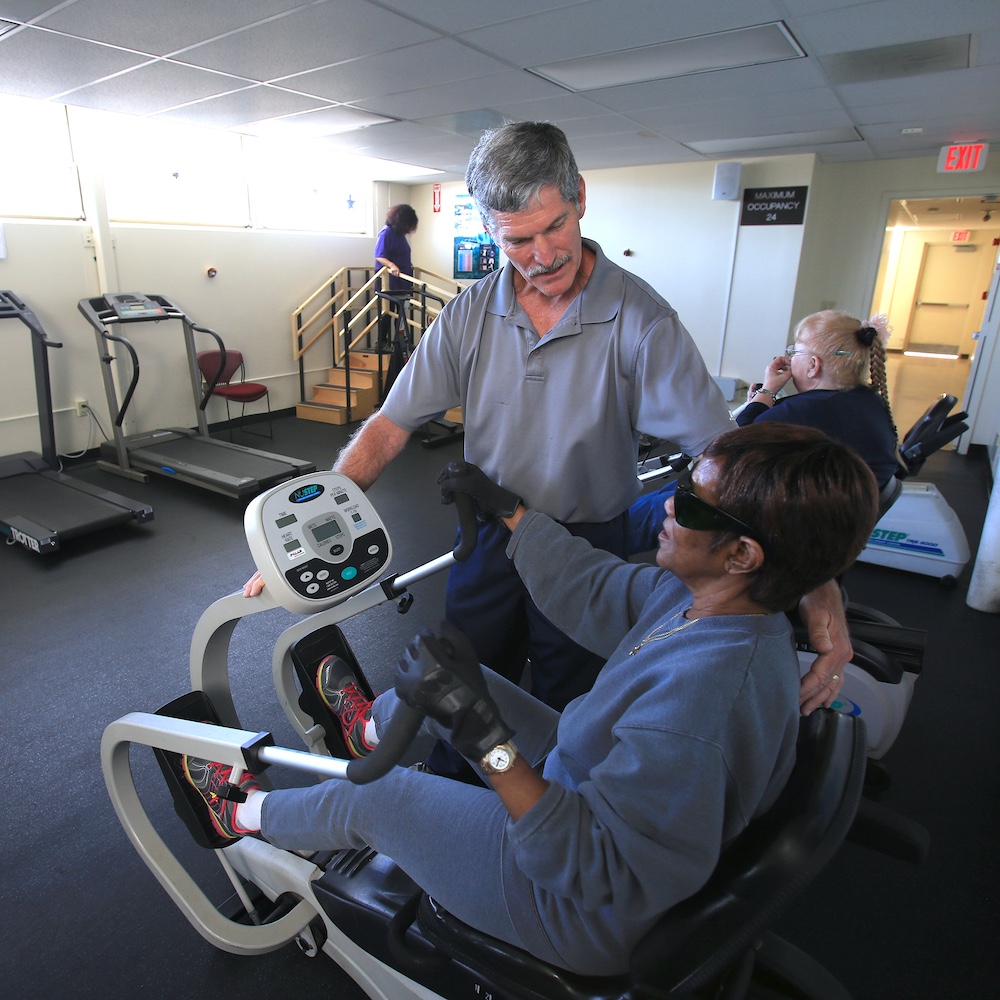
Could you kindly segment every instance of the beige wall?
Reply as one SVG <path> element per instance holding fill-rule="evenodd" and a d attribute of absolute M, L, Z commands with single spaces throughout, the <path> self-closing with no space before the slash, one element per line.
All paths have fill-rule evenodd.
<path fill-rule="evenodd" d="M 374 238 L 162 227 L 112 226 L 113 258 L 119 286 L 110 290 L 165 294 L 199 324 L 216 330 L 228 345 L 244 350 L 249 378 L 269 385 L 272 409 L 290 408 L 298 399 L 298 367 L 292 356 L 291 313 L 326 277 L 345 264 L 367 265 L 372 258 Z M 63 341 L 64 348 L 50 353 L 58 451 L 68 454 L 99 443 L 98 437 L 88 440 L 91 421 L 74 416 L 73 399 L 87 398 L 109 433 L 109 421 L 95 334 L 76 307 L 79 299 L 100 294 L 94 252 L 84 244 L 91 227 L 81 224 L 37 224 L 9 221 L 3 223 L 9 256 L 0 262 L 0 287 L 14 291 L 37 315 L 51 338 Z M 195 418 L 179 323 L 134 325 L 127 332 L 140 356 L 141 381 L 130 410 L 133 431 L 163 426 L 194 426 Z M 0 381 L 0 454 L 38 449 L 37 422 L 28 330 L 14 320 L 0 322 L 5 362 Z M 311 383 L 320 380 L 324 360 L 318 348 L 307 357 Z M 212 400 L 207 413 L 210 423 L 225 418 L 224 402 Z M 209 266 L 218 269 L 216 278 L 206 276 Z M 205 337 L 205 349 L 215 346 Z"/>
<path fill-rule="evenodd" d="M 937 175 L 934 160 L 919 159 L 853 164 L 820 164 L 808 155 L 744 161 L 740 186 L 809 185 L 805 226 L 738 227 L 739 203 L 711 200 L 715 164 L 703 162 L 587 171 L 588 205 L 582 229 L 614 259 L 645 279 L 675 306 L 714 372 L 753 381 L 783 346 L 796 319 L 831 303 L 861 316 L 871 303 L 889 203 L 893 198 L 1000 191 L 1000 156 L 982 173 L 959 178 Z M 291 355 L 290 315 L 293 309 L 339 266 L 367 266 L 388 206 L 406 200 L 416 209 L 421 224 L 412 239 L 415 263 L 449 276 L 452 272 L 453 220 L 450 211 L 463 183 L 443 184 L 441 214 L 432 213 L 432 186 L 376 185 L 371 235 L 350 237 L 138 226 L 110 226 L 119 290 L 156 292 L 174 298 L 198 323 L 211 327 L 247 354 L 250 376 L 270 384 L 275 408 L 291 407 L 298 398 L 297 367 Z M 87 397 L 105 420 L 101 375 L 93 333 L 76 309 L 78 299 L 98 292 L 97 267 L 84 239 L 90 227 L 77 223 L 33 223 L 5 221 L 8 257 L 0 260 L 0 288 L 12 289 L 34 308 L 51 335 L 67 345 L 52 360 L 59 451 L 68 453 L 88 446 L 88 421 L 72 414 L 73 399 Z M 28 338 L 16 336 L 12 321 L 3 321 L 5 372 L 0 378 L 0 431 L 3 453 L 38 449 Z M 148 400 L 136 399 L 138 429 L 193 422 L 183 366 L 166 340 L 152 348 L 150 368 L 156 373 Z M 317 381 L 323 358 L 311 353 L 308 360 Z M 209 265 L 219 269 L 216 279 L 205 276 Z"/>
<path fill-rule="evenodd" d="M 810 193 L 810 207 L 792 313 L 799 318 L 824 307 L 834 307 L 861 317 L 871 306 L 890 202 L 897 199 L 938 197 L 945 193 L 957 196 L 980 196 L 986 192 L 1000 193 L 1000 156 L 993 156 L 983 171 L 956 177 L 936 173 L 936 158 L 914 158 L 863 163 L 817 164 Z"/>
<path fill-rule="evenodd" d="M 587 203 L 582 227 L 584 235 L 598 241 L 608 257 L 644 279 L 674 306 L 702 353 L 711 372 L 752 379 L 785 344 L 804 226 L 739 227 L 740 202 L 711 200 L 715 163 L 700 162 L 586 171 Z M 414 260 L 448 275 L 452 274 L 453 208 L 456 195 L 465 193 L 464 183 L 442 185 L 442 212 L 432 214 L 432 185 L 414 187 L 411 201 L 422 221 L 413 241 Z M 811 155 L 744 161 L 741 172 L 742 187 L 809 185 L 813 164 Z"/>

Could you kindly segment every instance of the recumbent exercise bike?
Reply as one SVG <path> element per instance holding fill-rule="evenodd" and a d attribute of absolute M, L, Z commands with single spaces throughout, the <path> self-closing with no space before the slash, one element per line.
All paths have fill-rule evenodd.
<path fill-rule="evenodd" d="M 327 852 L 305 857 L 251 837 L 223 842 L 210 826 L 202 804 L 178 771 L 180 753 L 212 759 L 253 773 L 268 787 L 267 768 L 274 765 L 357 782 L 375 780 L 400 760 L 423 718 L 417 710 L 406 714 L 368 758 L 348 761 L 339 726 L 315 693 L 311 680 L 319 659 L 333 652 L 347 659 L 365 688 L 368 684 L 337 623 L 388 601 L 409 606 L 411 585 L 467 557 L 475 538 L 475 511 L 458 496 L 461 532 L 457 549 L 405 574 L 377 580 L 392 556 L 388 532 L 364 494 L 346 477 L 327 471 L 287 482 L 257 497 L 246 510 L 245 523 L 249 546 L 266 585 L 263 593 L 249 600 L 238 591 L 210 605 L 196 627 L 191 648 L 191 691 L 156 713 L 131 713 L 109 724 L 102 740 L 102 763 L 109 793 L 123 827 L 146 864 L 192 925 L 215 947 L 237 954 L 262 954 L 294 941 L 308 955 L 328 954 L 374 999 L 479 997 L 585 1000 L 679 996 L 746 996 L 756 978 L 765 977 L 774 995 L 850 998 L 832 976 L 801 951 L 769 932 L 768 927 L 833 855 L 851 829 L 862 793 L 867 743 L 862 719 L 823 709 L 802 720 L 794 772 L 778 801 L 727 848 L 710 880 L 700 891 L 665 915 L 633 952 L 629 974 L 618 977 L 584 977 L 559 969 L 462 924 L 423 893 L 393 861 L 370 850 Z M 228 648 L 240 619 L 281 606 L 305 617 L 279 635 L 271 666 L 280 702 L 308 751 L 278 747 L 269 733 L 243 730 L 236 713 L 228 678 Z M 234 888 L 236 908 L 217 907 L 156 830 L 136 789 L 129 751 L 134 744 L 153 748 L 180 815 L 197 843 L 215 851 Z"/>

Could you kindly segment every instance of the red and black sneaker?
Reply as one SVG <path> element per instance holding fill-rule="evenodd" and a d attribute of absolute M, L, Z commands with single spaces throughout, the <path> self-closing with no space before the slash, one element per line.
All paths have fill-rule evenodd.
<path fill-rule="evenodd" d="M 370 719 L 372 703 L 358 686 L 356 678 L 347 662 L 335 655 L 329 655 L 318 664 L 315 681 L 317 690 L 324 703 L 339 720 L 345 742 L 351 755 L 356 758 L 367 756 L 374 747 L 366 741 L 364 734 L 366 722 Z"/>
<path fill-rule="evenodd" d="M 223 837 L 233 841 L 256 831 L 244 829 L 236 824 L 235 815 L 238 802 L 225 796 L 224 792 L 228 790 L 233 770 L 230 766 L 190 756 L 182 755 L 182 765 L 186 779 L 198 792 L 206 804 L 214 828 Z M 244 799 L 249 792 L 261 789 L 252 773 L 244 772 L 238 784 L 238 789 Z"/>

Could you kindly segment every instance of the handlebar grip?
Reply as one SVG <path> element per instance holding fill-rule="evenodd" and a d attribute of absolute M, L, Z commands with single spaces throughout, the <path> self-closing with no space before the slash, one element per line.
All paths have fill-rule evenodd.
<path fill-rule="evenodd" d="M 374 750 L 365 757 L 353 760 L 347 765 L 347 779 L 358 785 L 370 783 L 382 777 L 401 761 L 402 757 L 419 730 L 424 718 L 424 713 L 419 709 L 400 702 L 393 714 L 392 722 Z"/>
<path fill-rule="evenodd" d="M 453 556 L 456 562 L 464 562 L 470 557 L 476 546 L 478 538 L 477 512 L 475 502 L 469 494 L 463 493 L 454 493 L 454 502 L 458 512 L 459 528 L 459 535 L 458 540 L 453 550 Z M 448 476 L 455 477 L 465 475 L 467 471 L 466 462 L 459 460 L 452 460 L 447 467 Z"/>

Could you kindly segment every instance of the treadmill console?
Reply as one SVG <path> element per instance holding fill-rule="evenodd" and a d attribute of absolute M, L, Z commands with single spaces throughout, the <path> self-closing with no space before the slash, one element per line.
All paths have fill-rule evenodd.
<path fill-rule="evenodd" d="M 269 593 L 286 609 L 297 614 L 311 614 L 335 605 L 370 585 L 390 562 L 392 545 L 377 512 L 355 482 L 336 472 L 319 472 L 290 480 L 254 498 L 245 510 L 244 525 L 250 551 Z"/>
<path fill-rule="evenodd" d="M 120 322 L 124 322 L 165 318 L 170 315 L 163 305 L 140 293 L 118 293 L 106 295 L 105 299 L 108 305 Z"/>

